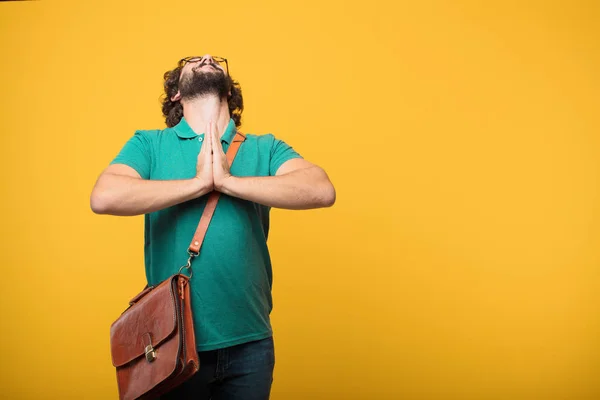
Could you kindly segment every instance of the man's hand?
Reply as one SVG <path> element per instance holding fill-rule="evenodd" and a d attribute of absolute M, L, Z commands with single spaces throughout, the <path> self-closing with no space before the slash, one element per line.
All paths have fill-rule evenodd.
<path fill-rule="evenodd" d="M 220 136 L 217 131 L 215 124 L 212 121 L 209 125 L 208 134 L 210 138 L 212 153 L 212 168 L 214 187 L 215 190 L 221 191 L 226 180 L 231 177 L 230 170 L 226 155 L 223 150 L 220 140 Z"/>
<path fill-rule="evenodd" d="M 195 178 L 199 180 L 202 187 L 204 187 L 209 192 L 213 191 L 214 187 L 213 169 L 212 150 L 212 142 L 210 139 L 211 124 L 209 123 L 206 130 L 205 140 L 199 153 L 197 159 L 197 173 Z"/>

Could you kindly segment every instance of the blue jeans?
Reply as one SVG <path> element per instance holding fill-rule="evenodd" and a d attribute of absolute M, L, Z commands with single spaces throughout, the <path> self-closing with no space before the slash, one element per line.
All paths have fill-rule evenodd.
<path fill-rule="evenodd" d="M 273 336 L 265 339 L 254 341 L 216 350 L 199 352 L 200 369 L 194 376 L 170 392 L 161 396 L 159 400 L 181 400 L 185 399 L 204 400 L 268 400 L 273 380 L 273 374 L 275 362 L 274 345 Z"/>

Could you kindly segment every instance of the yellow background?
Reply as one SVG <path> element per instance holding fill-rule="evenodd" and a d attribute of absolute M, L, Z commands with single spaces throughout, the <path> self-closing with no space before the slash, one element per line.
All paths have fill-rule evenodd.
<path fill-rule="evenodd" d="M 181 57 L 209 53 L 229 58 L 231 75 L 241 83 L 245 99 L 243 132 L 274 133 L 328 172 L 338 191 L 334 208 L 305 211 L 273 210 L 270 243 L 274 265 L 274 312 L 276 367 L 272 399 L 600 399 L 600 201 L 599 172 L 600 7 L 596 1 L 411 1 L 307 1 L 135 1 L 69 2 L 47 1 L 0 3 L 1 171 L 1 397 L 13 399 L 116 399 L 115 373 L 110 361 L 109 326 L 143 285 L 143 217 L 97 216 L 90 211 L 89 195 L 99 173 L 136 129 L 164 128 L 159 102 L 163 75 Z"/>

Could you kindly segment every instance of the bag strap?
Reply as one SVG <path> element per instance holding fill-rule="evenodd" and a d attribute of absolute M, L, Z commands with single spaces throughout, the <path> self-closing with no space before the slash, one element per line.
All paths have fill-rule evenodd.
<path fill-rule="evenodd" d="M 185 268 L 189 270 L 190 274 L 189 278 L 191 278 L 192 273 L 191 268 L 191 262 L 194 257 L 198 256 L 209 225 L 216 208 L 221 192 L 213 191 L 209 196 L 207 202 L 192 240 L 188 248 L 189 257 L 186 265 L 182 266 L 179 271 L 181 273 L 182 269 Z M 228 149 L 226 155 L 230 169 L 242 142 L 246 141 L 246 136 L 236 130 L 236 135 L 233 140 Z"/>

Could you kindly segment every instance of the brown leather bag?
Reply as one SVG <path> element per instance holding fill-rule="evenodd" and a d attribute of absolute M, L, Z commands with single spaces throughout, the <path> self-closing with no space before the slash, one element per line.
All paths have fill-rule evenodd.
<path fill-rule="evenodd" d="M 189 281 L 192 275 L 191 260 L 198 255 L 209 224 L 221 193 L 214 191 L 210 195 L 196 231 L 188 250 L 189 257 L 186 265 L 182 266 L 178 272 L 155 286 L 146 286 L 143 291 L 130 300 L 129 306 L 111 326 L 110 335 L 112 363 L 116 370 L 119 398 L 123 400 L 136 399 L 152 399 L 170 391 L 187 380 L 199 370 L 200 364 L 196 347 L 191 304 Z M 238 131 L 227 152 L 227 159 L 230 167 L 245 136 Z M 190 276 L 182 273 L 182 269 L 188 269 Z"/>

